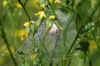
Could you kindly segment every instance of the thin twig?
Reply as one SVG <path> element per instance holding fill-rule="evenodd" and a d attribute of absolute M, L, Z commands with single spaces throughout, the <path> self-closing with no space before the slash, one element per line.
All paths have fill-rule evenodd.
<path fill-rule="evenodd" d="M 15 66 L 19 66 L 18 65 L 14 57 L 9 45 L 10 45 L 6 37 L 6 34 L 0 21 L 1 30 L 2 36 L 2 37 L 5 43 L 10 55 L 13 62 Z"/>
<path fill-rule="evenodd" d="M 22 0 L 18 0 L 18 1 L 21 5 L 29 21 L 31 20 L 31 18 L 28 13 L 24 5 L 21 1 Z"/>

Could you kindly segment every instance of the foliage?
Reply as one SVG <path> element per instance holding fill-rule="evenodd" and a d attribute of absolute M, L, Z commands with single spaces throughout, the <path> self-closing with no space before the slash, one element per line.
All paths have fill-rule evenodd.
<path fill-rule="evenodd" d="M 99 49 L 100 45 L 100 22 L 99 24 L 100 18 L 100 14 L 99 16 L 100 8 L 100 1 L 98 0 L 0 0 L 0 47 L 0 65 L 2 66 L 6 66 L 7 63 L 10 66 L 57 66 L 98 66 L 100 63 L 96 61 L 98 61 L 100 57 L 100 53 Z"/>

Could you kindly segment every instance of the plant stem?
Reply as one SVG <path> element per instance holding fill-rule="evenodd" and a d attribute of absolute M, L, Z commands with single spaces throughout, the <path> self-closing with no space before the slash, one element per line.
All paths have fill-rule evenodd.
<path fill-rule="evenodd" d="M 18 0 L 18 1 L 21 5 L 29 21 L 31 20 L 31 18 L 28 13 L 25 7 L 25 4 L 22 3 L 21 0 Z"/>
<path fill-rule="evenodd" d="M 18 65 L 14 57 L 9 45 L 10 45 L 6 37 L 6 34 L 0 21 L 1 30 L 2 36 L 2 37 L 5 43 L 10 55 L 13 62 L 15 66 L 19 66 Z"/>

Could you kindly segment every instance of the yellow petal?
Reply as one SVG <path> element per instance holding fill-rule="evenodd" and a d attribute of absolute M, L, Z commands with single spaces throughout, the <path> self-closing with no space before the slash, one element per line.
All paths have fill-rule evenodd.
<path fill-rule="evenodd" d="M 61 1 L 60 0 L 56 0 L 53 2 L 57 4 L 61 3 Z"/>
<path fill-rule="evenodd" d="M 16 37 L 18 37 L 22 40 L 23 40 L 28 36 L 28 32 L 24 29 L 20 29 L 22 30 L 17 30 L 15 34 L 16 34 Z"/>
<path fill-rule="evenodd" d="M 45 8 L 45 4 L 44 3 L 40 5 L 41 8 Z"/>
<path fill-rule="evenodd" d="M 46 15 L 44 11 L 41 11 L 40 14 L 40 19 L 46 18 Z"/>
<path fill-rule="evenodd" d="M 39 12 L 34 14 L 35 16 L 39 16 L 40 18 L 41 19 L 46 18 L 46 15 L 44 11 L 39 11 Z"/>
<path fill-rule="evenodd" d="M 58 4 L 62 2 L 59 0 L 49 0 L 49 1 L 52 5 L 53 1 L 54 1 L 54 3 Z"/>
<path fill-rule="evenodd" d="M 54 0 L 49 0 L 49 4 L 50 2 L 52 5 L 53 1 Z"/>
<path fill-rule="evenodd" d="M 3 1 L 3 6 L 5 7 L 7 5 L 8 1 L 6 0 Z"/>
<path fill-rule="evenodd" d="M 22 8 L 21 4 L 18 2 L 17 2 L 13 4 L 17 7 L 15 8 Z"/>
<path fill-rule="evenodd" d="M 50 18 L 48 19 L 54 20 L 55 18 L 55 16 L 53 15 L 48 17 Z"/>
<path fill-rule="evenodd" d="M 20 35 L 21 40 L 23 40 L 28 36 L 28 32 L 25 31 L 21 33 L 23 34 Z"/>
<path fill-rule="evenodd" d="M 30 22 L 25 22 L 24 25 L 24 27 L 29 27 L 30 26 Z"/>
<path fill-rule="evenodd" d="M 30 57 L 33 59 L 37 57 L 37 54 L 35 54 Z"/>

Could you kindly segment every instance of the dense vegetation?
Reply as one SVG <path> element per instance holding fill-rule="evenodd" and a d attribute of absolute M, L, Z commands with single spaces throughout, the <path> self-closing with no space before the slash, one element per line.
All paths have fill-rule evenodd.
<path fill-rule="evenodd" d="M 99 66 L 100 56 L 100 9 L 100 0 L 0 0 L 0 66 L 47 66 Z"/>

